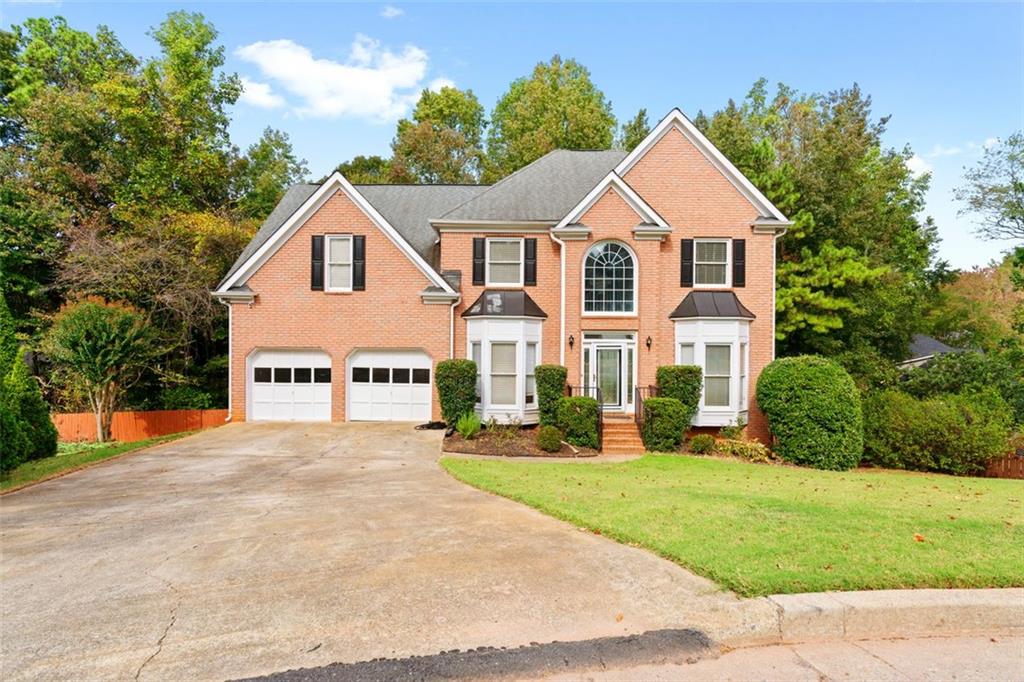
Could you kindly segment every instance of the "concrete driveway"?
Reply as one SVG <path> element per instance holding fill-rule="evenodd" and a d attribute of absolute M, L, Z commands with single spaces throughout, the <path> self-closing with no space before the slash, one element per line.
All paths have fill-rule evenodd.
<path fill-rule="evenodd" d="M 441 650 L 573 640 L 673 627 L 694 627 L 741 618 L 742 604 L 710 583 L 644 551 L 620 545 L 454 481 L 436 464 L 442 434 L 395 424 L 241 424 L 227 426 L 0 497 L 0 601 L 3 679 L 224 679 L 341 662 L 436 653 Z"/>

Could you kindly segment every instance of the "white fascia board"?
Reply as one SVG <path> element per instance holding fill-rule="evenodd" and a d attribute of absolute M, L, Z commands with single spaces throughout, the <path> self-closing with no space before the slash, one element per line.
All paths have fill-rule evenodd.
<path fill-rule="evenodd" d="M 450 293 L 455 293 L 444 279 L 435 271 L 429 265 L 395 229 L 339 172 L 335 171 L 274 233 L 267 241 L 242 264 L 237 271 L 218 288 L 217 293 L 223 292 L 246 281 L 337 191 L 343 191 L 370 219 L 413 263 L 432 283 Z"/>
<path fill-rule="evenodd" d="M 565 216 L 558 223 L 554 229 L 558 230 L 574 223 L 594 205 L 604 194 L 609 188 L 615 190 L 635 212 L 639 214 L 646 222 L 668 228 L 670 227 L 667 222 L 628 185 L 617 172 L 612 170 Z"/>
<path fill-rule="evenodd" d="M 678 129 L 757 209 L 779 221 L 788 222 L 785 216 L 750 182 L 678 108 L 671 111 L 631 153 L 626 156 L 613 171 L 623 176 L 671 129 Z"/>

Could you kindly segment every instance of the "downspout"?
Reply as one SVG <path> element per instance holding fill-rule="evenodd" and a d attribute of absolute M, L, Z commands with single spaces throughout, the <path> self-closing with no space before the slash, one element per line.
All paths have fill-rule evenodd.
<path fill-rule="evenodd" d="M 565 249 L 565 243 L 549 231 L 549 235 L 552 240 L 559 245 L 560 255 L 560 307 L 559 364 L 564 367 L 565 365 L 565 267 L 566 262 Z"/>
<path fill-rule="evenodd" d="M 228 374 L 227 397 L 227 414 L 225 422 L 230 422 L 232 419 L 232 335 L 232 306 L 230 302 L 227 302 L 222 299 L 218 299 L 220 303 L 226 306 L 228 310 Z"/>
<path fill-rule="evenodd" d="M 455 359 L 455 342 L 454 338 L 455 328 L 455 320 L 454 311 L 461 301 L 461 294 L 450 306 L 450 338 L 449 359 Z"/>

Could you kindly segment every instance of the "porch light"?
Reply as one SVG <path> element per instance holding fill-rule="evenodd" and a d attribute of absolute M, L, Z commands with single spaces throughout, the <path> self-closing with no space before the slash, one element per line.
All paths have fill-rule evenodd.
<path fill-rule="evenodd" d="M 568 344 L 571 351 L 574 345 L 575 339 L 573 335 L 570 335 L 568 339 Z"/>
<path fill-rule="evenodd" d="M 651 349 L 652 345 L 652 338 L 653 337 L 649 336 L 646 339 L 645 344 L 648 351 Z"/>

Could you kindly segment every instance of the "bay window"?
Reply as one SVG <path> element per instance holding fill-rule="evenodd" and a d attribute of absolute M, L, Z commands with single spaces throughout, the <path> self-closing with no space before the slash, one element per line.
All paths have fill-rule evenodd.
<path fill-rule="evenodd" d="M 727 344 L 705 344 L 705 352 L 704 405 L 710 407 L 726 407 L 730 406 L 731 358 L 732 346 Z"/>
<path fill-rule="evenodd" d="M 491 388 L 490 403 L 501 405 L 516 405 L 516 343 L 500 342 L 490 343 L 491 348 L 490 379 Z"/>

